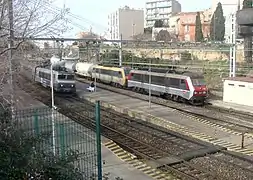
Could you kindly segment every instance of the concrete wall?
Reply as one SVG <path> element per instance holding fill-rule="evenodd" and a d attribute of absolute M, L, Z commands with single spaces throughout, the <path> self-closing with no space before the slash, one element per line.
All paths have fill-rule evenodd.
<path fill-rule="evenodd" d="M 253 102 L 251 98 L 248 98 L 253 96 L 253 83 L 239 81 L 227 80 L 226 80 L 224 81 L 223 96 L 224 94 L 223 99 L 224 102 L 233 103 L 244 105 L 253 106 Z"/>

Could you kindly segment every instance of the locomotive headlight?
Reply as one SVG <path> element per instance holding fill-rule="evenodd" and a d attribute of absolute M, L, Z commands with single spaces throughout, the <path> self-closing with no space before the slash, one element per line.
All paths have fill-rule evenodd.
<path fill-rule="evenodd" d="M 196 90 L 195 92 L 194 90 L 194 94 L 197 94 Z"/>
<path fill-rule="evenodd" d="M 206 91 L 203 91 L 203 94 L 206 94 Z"/>
<path fill-rule="evenodd" d="M 62 83 L 60 86 L 61 87 L 63 87 Z"/>
<path fill-rule="evenodd" d="M 72 87 L 74 87 L 73 83 L 71 86 Z"/>

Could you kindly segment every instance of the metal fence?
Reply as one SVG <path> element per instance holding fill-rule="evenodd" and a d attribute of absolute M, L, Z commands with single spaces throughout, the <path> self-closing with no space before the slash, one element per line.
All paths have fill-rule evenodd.
<path fill-rule="evenodd" d="M 31 136 L 46 136 L 45 140 L 39 144 L 38 148 L 40 152 L 47 153 L 54 153 L 56 157 L 62 158 L 67 156 L 69 152 L 75 152 L 77 156 L 76 160 L 74 161 L 74 165 L 82 174 L 84 179 L 92 179 L 93 176 L 96 180 L 98 176 L 101 176 L 101 158 L 100 121 L 100 108 L 99 102 L 94 106 L 86 108 L 90 110 L 93 107 L 94 114 L 90 113 L 86 113 L 88 119 L 96 120 L 97 124 L 97 133 L 79 124 L 56 111 L 46 107 L 22 110 L 17 110 L 11 113 L 1 112 L 0 117 L 1 122 L 6 121 L 4 122 L 12 121 L 15 128 L 21 130 Z"/>

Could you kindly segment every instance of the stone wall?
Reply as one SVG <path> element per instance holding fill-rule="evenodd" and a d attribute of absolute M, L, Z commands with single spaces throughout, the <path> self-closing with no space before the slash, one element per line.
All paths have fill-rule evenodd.
<path fill-rule="evenodd" d="M 181 55 L 182 53 L 187 52 L 191 54 L 191 60 L 207 60 L 211 61 L 224 60 L 229 60 L 229 53 L 230 55 L 229 49 L 220 50 L 218 49 L 150 49 L 140 48 L 136 49 L 124 48 L 125 51 L 129 51 L 133 52 L 136 56 L 140 57 L 155 58 L 172 59 L 180 60 L 181 59 Z M 243 60 L 243 49 L 242 45 L 238 45 L 236 52 L 236 58 L 237 62 L 242 62 Z"/>

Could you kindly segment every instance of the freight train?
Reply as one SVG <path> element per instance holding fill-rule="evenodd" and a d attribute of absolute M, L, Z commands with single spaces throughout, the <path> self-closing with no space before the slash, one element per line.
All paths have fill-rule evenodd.
<path fill-rule="evenodd" d="M 148 93 L 150 88 L 152 94 L 160 96 L 169 99 L 180 102 L 188 102 L 194 105 L 203 105 L 207 97 L 207 93 L 208 91 L 203 75 L 195 73 L 187 72 L 178 72 L 175 70 L 168 70 L 164 71 L 156 72 L 144 70 L 134 70 L 129 68 L 123 67 L 111 67 L 101 66 L 89 63 L 76 63 L 74 67 L 75 74 L 84 78 L 92 79 L 96 78 L 98 82 L 109 84 L 116 87 L 128 89 L 142 93 Z M 149 84 L 149 77 L 151 81 Z"/>

